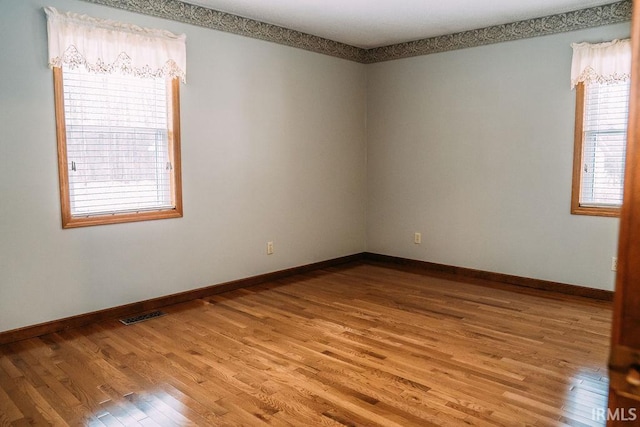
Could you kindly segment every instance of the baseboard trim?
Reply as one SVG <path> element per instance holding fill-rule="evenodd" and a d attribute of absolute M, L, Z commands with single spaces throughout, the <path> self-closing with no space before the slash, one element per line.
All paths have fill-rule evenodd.
<path fill-rule="evenodd" d="M 478 279 L 493 282 L 540 290 L 557 292 L 563 294 L 577 296 L 606 301 L 613 301 L 614 292 L 605 290 L 596 289 L 556 282 L 504 274 L 429 262 L 373 253 L 365 252 L 363 255 L 365 262 L 380 263 L 387 265 L 394 265 L 403 269 L 431 274 L 436 273 L 445 274 L 460 278 Z"/>
<path fill-rule="evenodd" d="M 18 341 L 102 321 L 130 316 L 154 310 L 171 305 L 181 303 L 263 283 L 326 268 L 363 260 L 364 253 L 356 254 L 318 262 L 259 275 L 169 295 L 69 317 L 7 331 L 0 333 L 0 345 Z"/>
<path fill-rule="evenodd" d="M 171 305 L 190 301 L 230 291 L 313 271 L 353 262 L 362 262 L 392 266 L 405 270 L 427 274 L 447 275 L 455 279 L 473 279 L 515 286 L 607 301 L 612 301 L 615 292 L 543 280 L 453 266 L 367 252 L 351 255 L 291 268 L 232 281 L 133 303 L 78 315 L 11 330 L 0 333 L 0 345 L 18 341 L 102 321 L 126 317 L 154 310 Z M 473 282 L 482 286 L 481 282 Z"/>

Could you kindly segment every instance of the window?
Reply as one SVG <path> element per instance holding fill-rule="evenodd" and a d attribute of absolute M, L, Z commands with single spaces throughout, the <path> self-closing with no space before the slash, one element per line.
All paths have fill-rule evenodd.
<path fill-rule="evenodd" d="M 63 14 L 46 7 L 48 21 L 50 64 L 53 70 L 57 134 L 60 193 L 63 228 L 182 217 L 179 100 L 180 77 L 184 78 L 184 36 L 175 36 L 167 32 L 139 28 L 69 13 Z M 183 63 L 181 68 L 173 58 Z M 80 53 L 78 45 L 86 49 Z M 176 45 L 179 51 L 171 51 Z"/>
<path fill-rule="evenodd" d="M 604 216 L 618 216 L 622 205 L 626 148 L 630 78 L 631 49 L 629 40 L 616 40 L 609 42 L 596 44 L 582 43 L 573 45 L 572 74 L 571 79 L 572 85 L 576 90 L 576 106 L 573 177 L 571 204 L 571 213 L 576 214 Z"/>
<path fill-rule="evenodd" d="M 626 138 L 629 96 L 629 81 L 608 84 L 590 84 L 578 83 L 576 90 L 576 118 L 574 156 L 574 173 L 572 195 L 572 213 L 579 214 L 610 216 L 617 216 L 622 203 L 626 146 Z"/>
<path fill-rule="evenodd" d="M 163 78 L 143 78 L 114 74 L 92 74 L 81 68 L 73 69 L 66 66 L 53 69 L 56 92 L 56 113 L 58 117 L 58 145 L 63 227 L 69 227 L 176 217 L 182 216 L 180 186 L 179 112 L 178 98 L 179 84 L 176 78 L 168 82 Z"/>

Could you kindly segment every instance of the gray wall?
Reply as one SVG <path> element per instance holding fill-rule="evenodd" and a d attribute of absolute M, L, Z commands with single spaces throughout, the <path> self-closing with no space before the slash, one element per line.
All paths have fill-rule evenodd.
<path fill-rule="evenodd" d="M 365 144 L 366 86 L 364 65 L 288 47 L 72 0 L 0 0 L 0 213 L 0 331 L 83 313 L 363 251 L 365 247 Z M 184 218 L 66 230 L 61 229 L 53 100 L 52 73 L 47 67 L 45 5 L 187 34 L 188 82 L 181 89 Z M 266 241 L 275 241 L 275 255 L 266 256 Z"/>
<path fill-rule="evenodd" d="M 470 268 L 611 290 L 615 281 L 610 259 L 617 253 L 618 219 L 570 215 L 575 92 L 570 90 L 571 42 L 596 42 L 629 36 L 629 23 L 376 64 L 368 66 L 368 182 L 367 237 L 368 251 Z M 413 232 L 422 232 L 422 245 L 413 244 Z"/>

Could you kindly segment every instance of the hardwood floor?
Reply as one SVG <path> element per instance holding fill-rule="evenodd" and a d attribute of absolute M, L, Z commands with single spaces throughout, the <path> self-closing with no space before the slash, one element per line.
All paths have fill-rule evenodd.
<path fill-rule="evenodd" d="M 166 425 L 419 426 L 565 426 L 605 426 L 597 417 L 598 409 L 606 408 L 608 381 L 606 367 L 611 317 L 611 303 L 539 291 L 487 287 L 426 276 L 370 264 L 353 264 L 310 273 L 163 309 L 168 315 L 127 327 L 114 320 L 0 346 L 0 425 L 114 425 Z"/>

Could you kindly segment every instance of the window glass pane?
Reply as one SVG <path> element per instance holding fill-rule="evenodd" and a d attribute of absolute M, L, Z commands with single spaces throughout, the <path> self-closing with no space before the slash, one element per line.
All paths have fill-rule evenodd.
<path fill-rule="evenodd" d="M 625 160 L 626 150 L 626 135 L 628 115 L 629 82 L 612 84 L 591 84 L 586 86 L 582 161 L 583 159 L 580 199 L 580 206 L 602 206 L 618 207 L 622 204 Z"/>
<path fill-rule="evenodd" d="M 140 78 L 116 74 L 107 75 L 88 73 L 81 67 L 73 70 L 65 66 L 63 74 L 66 137 L 71 215 L 80 216 L 174 208 L 171 185 L 171 167 L 169 153 L 167 82 L 163 79 Z"/>

